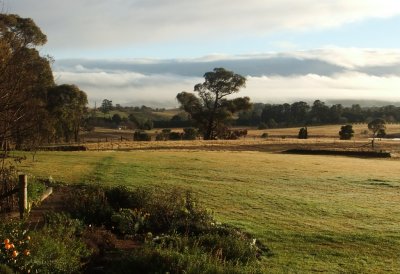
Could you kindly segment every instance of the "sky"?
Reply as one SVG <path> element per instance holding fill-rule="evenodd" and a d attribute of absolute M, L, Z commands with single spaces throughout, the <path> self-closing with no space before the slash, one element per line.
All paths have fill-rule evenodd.
<path fill-rule="evenodd" d="M 195 84 L 202 82 L 204 73 L 216 67 L 223 67 L 247 77 L 246 87 L 236 96 L 249 96 L 253 102 L 274 103 L 321 100 L 351 100 L 355 101 L 378 100 L 396 103 L 400 102 L 400 36 L 397 29 L 400 24 L 400 0 L 231 0 L 79 0 L 0 0 L 2 11 L 32 18 L 47 36 L 49 42 L 39 51 L 54 58 L 53 71 L 57 84 L 76 84 L 88 94 L 90 104 L 99 103 L 106 98 L 122 105 L 145 105 L 157 107 L 177 107 L 178 103 L 174 96 L 181 91 L 192 91 Z"/>

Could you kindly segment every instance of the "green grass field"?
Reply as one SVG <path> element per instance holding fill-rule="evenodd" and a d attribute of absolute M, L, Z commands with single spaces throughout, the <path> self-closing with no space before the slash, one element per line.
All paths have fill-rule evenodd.
<path fill-rule="evenodd" d="M 385 272 L 400 273 L 400 160 L 363 159 L 329 156 L 286 155 L 273 153 L 240 151 L 139 150 L 130 152 L 40 152 L 36 157 L 37 161 L 33 164 L 30 157 L 20 165 L 20 169 L 33 175 L 43 177 L 52 176 L 55 180 L 73 184 L 83 182 L 96 184 L 137 186 L 144 185 L 157 188 L 177 186 L 191 189 L 196 192 L 203 203 L 214 212 L 217 219 L 243 228 L 252 233 L 272 250 L 273 255 L 263 259 L 262 266 L 266 272 L 277 273 L 306 273 L 310 272 L 345 273 L 380 273 Z"/>

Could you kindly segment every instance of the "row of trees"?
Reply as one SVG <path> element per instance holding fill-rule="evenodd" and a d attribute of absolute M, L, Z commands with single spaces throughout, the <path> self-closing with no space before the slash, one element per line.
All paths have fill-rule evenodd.
<path fill-rule="evenodd" d="M 62 85 L 58 86 L 55 84 L 50 64 L 52 60 L 47 56 L 40 56 L 38 48 L 46 43 L 47 38 L 30 18 L 22 18 L 17 15 L 0 14 L 0 137 L 0 141 L 3 149 L 7 148 L 11 142 L 20 148 L 27 146 L 34 146 L 41 143 L 61 140 L 66 141 L 73 139 L 77 140 L 84 115 L 86 111 L 87 99 L 86 94 L 74 85 Z"/>
<path fill-rule="evenodd" d="M 334 124 L 343 124 L 350 123 L 369 122 L 377 118 L 382 118 L 389 122 L 400 122 L 400 108 L 392 105 L 381 107 L 362 107 L 357 104 L 347 108 L 340 104 L 336 104 L 329 106 L 317 99 L 312 105 L 302 101 L 291 103 L 293 104 L 265 104 L 257 103 L 249 110 L 240 112 L 239 117 L 236 124 L 243 126 L 257 126 L 261 128 L 266 128 L 283 127 L 305 125 Z"/>

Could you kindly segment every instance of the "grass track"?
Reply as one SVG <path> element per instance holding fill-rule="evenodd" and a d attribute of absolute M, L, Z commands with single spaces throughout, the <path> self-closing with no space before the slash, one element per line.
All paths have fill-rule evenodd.
<path fill-rule="evenodd" d="M 274 255 L 262 262 L 264 268 L 274 273 L 341 272 L 351 273 L 400 272 L 400 160 L 365 159 L 325 156 L 287 155 L 256 152 L 163 150 L 159 151 L 110 152 L 42 152 L 37 155 L 38 162 L 25 161 L 20 168 L 37 176 L 47 177 L 51 175 L 54 179 L 70 183 L 88 182 L 112 185 L 123 184 L 128 186 L 143 185 L 155 187 L 168 187 L 175 186 L 193 189 L 207 207 L 214 211 L 217 219 L 245 228 L 272 249 Z"/>

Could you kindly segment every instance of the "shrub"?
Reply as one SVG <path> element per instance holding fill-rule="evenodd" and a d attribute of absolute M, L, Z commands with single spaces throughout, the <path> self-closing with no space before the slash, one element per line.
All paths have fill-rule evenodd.
<path fill-rule="evenodd" d="M 194 197 L 192 192 L 178 189 L 173 189 L 167 193 L 165 193 L 153 196 L 149 204 L 145 209 L 150 215 L 149 220 L 149 225 L 151 229 L 151 232 L 160 233 L 170 233 L 175 231 L 179 233 L 193 234 L 197 234 L 211 224 L 212 218 L 206 210 L 198 206 L 197 200 Z"/>
<path fill-rule="evenodd" d="M 350 140 L 354 135 L 354 131 L 352 125 L 344 125 L 343 127 L 342 125 L 340 132 L 339 130 L 339 135 L 341 140 Z"/>
<path fill-rule="evenodd" d="M 74 219 L 75 218 L 82 220 L 88 224 L 104 225 L 109 226 L 111 225 L 111 215 L 113 214 L 113 210 L 107 200 L 105 190 L 99 187 L 93 186 L 87 186 L 85 187 L 77 187 L 75 191 L 68 194 L 65 199 L 66 209 L 71 215 Z"/>
<path fill-rule="evenodd" d="M 206 251 L 211 253 L 222 260 L 245 263 L 256 260 L 258 255 L 258 249 L 254 242 L 249 239 L 238 233 L 236 234 L 220 235 L 216 233 L 201 235 L 198 240 L 198 245 L 202 247 Z"/>
<path fill-rule="evenodd" d="M 81 269 L 85 262 L 84 260 L 90 256 L 90 252 L 80 237 L 83 231 L 82 223 L 79 220 L 73 219 L 64 214 L 50 213 L 46 217 L 46 224 L 44 228 L 38 231 L 32 232 L 31 237 L 31 254 L 29 264 L 33 273 L 76 273 Z"/>
<path fill-rule="evenodd" d="M 298 135 L 298 139 L 308 139 L 308 132 L 307 127 L 302 127 L 304 128 L 300 128 Z"/>
<path fill-rule="evenodd" d="M 192 127 L 188 127 L 190 128 L 184 128 L 183 131 L 184 131 L 183 135 L 183 139 L 186 140 L 196 140 L 199 134 L 198 130 Z"/>
<path fill-rule="evenodd" d="M 106 200 L 115 211 L 117 211 L 122 208 L 128 208 L 132 207 L 132 202 L 133 204 L 132 198 L 132 194 L 127 187 L 123 186 L 119 186 L 108 189 L 105 190 L 105 194 Z"/>
<path fill-rule="evenodd" d="M 145 232 L 148 227 L 148 220 L 149 214 L 144 212 L 140 209 L 136 209 L 132 210 L 127 208 L 122 208 L 118 213 L 114 213 L 111 217 L 111 221 L 112 221 L 118 231 L 123 234 L 135 235 L 136 234 Z"/>
<path fill-rule="evenodd" d="M 169 140 L 182 140 L 183 134 L 178 132 L 170 132 L 168 136 Z"/>
<path fill-rule="evenodd" d="M 195 246 L 188 246 L 184 249 L 180 250 L 173 248 L 158 248 L 151 245 L 145 245 L 130 252 L 121 252 L 115 256 L 116 260 L 108 261 L 104 269 L 106 273 L 129 273 L 134 269 L 139 273 L 186 273 L 190 274 L 209 273 L 223 274 L 256 273 L 264 273 L 256 264 L 239 264 L 236 262 L 222 261 L 216 257 L 204 252 Z"/>
<path fill-rule="evenodd" d="M 31 203 L 39 203 L 42 196 L 46 189 L 46 185 L 42 182 L 38 180 L 31 180 L 29 183 L 27 188 L 29 201 Z"/>
<path fill-rule="evenodd" d="M 133 137 L 134 141 L 151 141 L 151 136 L 145 132 L 141 131 L 135 131 Z"/>
<path fill-rule="evenodd" d="M 161 132 L 156 135 L 156 141 L 165 141 L 169 140 L 169 134 L 171 133 L 171 129 L 163 129 Z"/>

